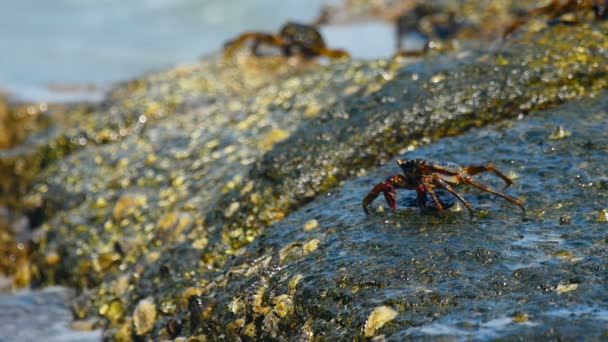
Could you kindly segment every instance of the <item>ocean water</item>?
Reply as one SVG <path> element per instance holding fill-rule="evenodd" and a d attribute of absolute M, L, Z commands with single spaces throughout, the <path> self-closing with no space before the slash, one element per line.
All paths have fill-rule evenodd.
<path fill-rule="evenodd" d="M 114 82 L 135 77 L 143 73 L 182 63 L 192 62 L 201 56 L 217 52 L 225 41 L 246 30 L 260 30 L 274 32 L 289 19 L 308 23 L 318 15 L 324 0 L 136 0 L 132 1 L 110 0 L 0 0 L 0 91 L 17 98 L 29 100 L 66 100 L 88 98 L 98 98 L 105 88 Z"/>
<path fill-rule="evenodd" d="M 72 314 L 69 305 L 69 301 L 74 295 L 74 291 L 63 287 L 51 287 L 35 291 L 23 290 L 13 294 L 0 294 L 0 342 L 20 342 L 39 341 L 68 342 L 72 341 L 87 342 L 102 341 L 102 330 L 77 330 L 71 328 Z"/>

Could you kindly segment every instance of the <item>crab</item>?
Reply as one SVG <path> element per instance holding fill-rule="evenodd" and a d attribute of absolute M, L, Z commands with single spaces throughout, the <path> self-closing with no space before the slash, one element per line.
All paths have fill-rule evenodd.
<path fill-rule="evenodd" d="M 535 16 L 543 15 L 547 15 L 551 23 L 552 22 L 563 22 L 568 23 L 568 21 L 558 19 L 567 13 L 574 12 L 574 23 L 578 22 L 579 16 L 579 10 L 593 10 L 594 15 L 596 20 L 604 20 L 608 19 L 608 0 L 553 0 L 546 5 L 532 9 L 525 13 L 525 15 L 515 20 L 508 26 L 503 35 L 504 37 L 508 36 Z"/>
<path fill-rule="evenodd" d="M 505 189 L 513 184 L 512 180 L 508 177 L 493 164 L 477 165 L 462 167 L 454 163 L 437 163 L 419 159 L 413 160 L 396 160 L 402 171 L 402 174 L 393 175 L 374 186 L 363 200 L 362 205 L 366 214 L 370 213 L 368 207 L 382 192 L 392 211 L 396 211 L 397 205 L 397 189 L 416 190 L 418 207 L 425 208 L 427 200 L 427 193 L 431 196 L 441 215 L 445 217 L 445 211 L 435 192 L 436 187 L 444 189 L 459 200 L 468 209 L 471 221 L 474 216 L 473 207 L 451 187 L 461 184 L 469 184 L 484 191 L 503 198 L 520 207 L 524 216 L 527 211 L 520 200 L 493 189 L 475 180 L 473 176 L 482 172 L 492 172 L 506 183 Z"/>
<path fill-rule="evenodd" d="M 252 49 L 252 54 L 257 56 L 261 55 L 259 49 L 262 44 L 280 47 L 282 55 L 287 57 L 294 56 L 300 56 L 308 59 L 320 56 L 327 57 L 331 59 L 346 58 L 351 57 L 346 51 L 338 49 L 334 50 L 328 48 L 316 27 L 310 25 L 292 22 L 287 22 L 280 30 L 278 34 L 271 34 L 259 32 L 245 32 L 233 40 L 226 43 L 224 47 L 225 51 L 224 58 L 230 58 L 248 41 L 253 41 Z"/>

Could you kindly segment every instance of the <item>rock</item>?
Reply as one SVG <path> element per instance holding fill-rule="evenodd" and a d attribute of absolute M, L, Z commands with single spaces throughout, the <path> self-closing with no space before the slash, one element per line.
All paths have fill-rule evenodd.
<path fill-rule="evenodd" d="M 135 333 L 140 336 L 143 336 L 149 333 L 153 328 L 155 324 L 157 317 L 156 307 L 153 298 L 150 297 L 140 300 L 137 305 L 133 314 L 133 322 L 135 329 Z"/>
<path fill-rule="evenodd" d="M 375 307 L 388 307 L 400 314 L 381 330 L 386 339 L 434 337 L 434 324 L 448 326 L 469 323 L 480 331 L 486 322 L 513 322 L 505 313 L 515 307 L 535 318 L 536 327 L 519 324 L 496 331 L 495 337 L 572 338 L 583 333 L 591 339 L 600 337 L 594 314 L 563 318 L 547 303 L 582 304 L 605 301 L 606 252 L 592 242 L 606 238 L 596 219 L 559 226 L 559 218 L 569 213 L 582 218 L 596 217 L 603 189 L 588 185 L 605 176 L 601 163 L 606 159 L 606 76 L 608 61 L 608 28 L 602 23 L 584 21 L 578 25 L 552 25 L 540 30 L 524 30 L 494 49 L 433 56 L 411 63 L 401 60 L 354 61 L 302 66 L 275 59 L 258 59 L 226 65 L 209 58 L 193 65 L 151 74 L 113 89 L 106 100 L 88 111 L 80 130 L 69 124 L 45 145 L 48 161 L 29 194 L 41 225 L 31 262 L 35 284 L 43 285 L 55 280 L 82 289 L 91 289 L 89 316 L 100 314 L 109 320 L 109 336 L 132 337 L 132 332 L 155 335 L 172 320 L 185 323 L 182 335 L 287 340 L 305 336 L 322 336 L 330 341 L 366 338 L 365 325 Z M 398 211 L 363 214 L 360 201 L 375 184 L 398 171 L 393 158 L 423 158 L 469 165 L 489 162 L 520 176 L 507 192 L 523 199 L 531 215 L 524 219 L 512 204 L 463 186 L 456 189 L 481 213 L 471 223 L 464 212 L 450 211 L 446 220 L 438 217 L 433 205 L 420 211 L 411 192 L 399 190 Z M 573 133 L 567 139 L 547 140 L 547 129 L 559 121 Z M 572 250 L 579 262 L 551 262 L 560 250 Z M 577 290 L 559 294 L 556 284 L 570 284 L 571 279 L 581 280 Z M 160 306 L 153 319 L 128 315 L 153 307 L 155 302 Z M 462 329 L 442 330 L 447 338 L 470 338 Z M 485 185 L 498 186 L 490 174 L 478 176 Z M 374 323 L 367 328 L 375 335 L 380 326 Z M 48 263 L 53 252 L 61 257 Z M 154 294 L 154 302 L 141 302 Z M 373 205 L 383 205 L 380 197 Z"/>
<path fill-rule="evenodd" d="M 364 336 L 369 338 L 375 336 L 377 331 L 381 328 L 388 322 L 392 320 L 397 316 L 398 312 L 389 307 L 385 306 L 381 306 L 374 309 L 368 318 L 365 324 L 363 331 Z"/>

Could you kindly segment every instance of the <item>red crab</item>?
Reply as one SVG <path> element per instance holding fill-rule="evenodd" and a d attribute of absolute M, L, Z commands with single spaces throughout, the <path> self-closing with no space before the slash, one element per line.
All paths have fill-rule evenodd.
<path fill-rule="evenodd" d="M 482 172 L 492 172 L 506 182 L 505 189 L 512 184 L 512 180 L 500 171 L 495 165 L 491 164 L 462 167 L 453 163 L 435 163 L 421 159 L 413 160 L 396 160 L 402 170 L 402 174 L 393 175 L 375 186 L 362 201 L 363 210 L 369 215 L 368 207 L 382 192 L 392 211 L 396 211 L 396 190 L 400 188 L 417 191 L 417 202 L 420 207 L 426 207 L 427 193 L 431 196 L 442 216 L 445 216 L 445 211 L 434 190 L 436 188 L 443 188 L 459 200 L 469 211 L 472 220 L 474 212 L 472 207 L 463 197 L 453 190 L 452 185 L 468 184 L 503 198 L 519 206 L 525 215 L 525 208 L 520 200 L 490 188 L 474 180 L 472 176 Z"/>

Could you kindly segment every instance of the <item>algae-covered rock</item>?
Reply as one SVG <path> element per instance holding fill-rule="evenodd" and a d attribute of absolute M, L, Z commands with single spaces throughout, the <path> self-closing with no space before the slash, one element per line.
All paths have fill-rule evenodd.
<path fill-rule="evenodd" d="M 225 304 L 236 298 L 247 304 L 235 315 L 250 319 L 258 336 L 288 339 L 306 335 L 332 340 L 346 340 L 383 335 L 387 340 L 492 338 L 573 339 L 583 335 L 592 339 L 601 339 L 605 331 L 601 324 L 607 313 L 598 305 L 608 298 L 605 281 L 608 274 L 605 224 L 596 221 L 597 208 L 602 206 L 608 194 L 599 181 L 608 177 L 605 166 L 608 155 L 608 137 L 604 134 L 608 121 L 608 93 L 603 93 L 594 98 L 578 101 L 541 112 L 513 123 L 497 124 L 453 138 L 445 138 L 399 157 L 459 162 L 464 165 L 493 162 L 505 171 L 519 174 L 515 183 L 507 192 L 524 200 L 529 213 L 525 218 L 516 206 L 500 198 L 463 186 L 456 188 L 478 211 L 485 210 L 487 214 L 470 221 L 466 212 L 450 212 L 445 220 L 439 216 L 436 208 L 418 209 L 415 192 L 399 191 L 397 213 L 379 212 L 366 216 L 360 205 L 362 198 L 379 181 L 400 171 L 394 160 L 362 177 L 347 181 L 328 195 L 307 204 L 267 230 L 239 256 L 227 264 L 224 275 L 230 274 L 231 281 L 211 288 L 208 295 L 218 301 L 217 309 L 207 323 L 217 335 L 222 331 L 219 323 L 229 319 Z M 295 309 L 290 325 L 279 325 L 273 335 L 262 322 L 272 313 L 253 309 L 261 291 L 269 304 L 288 293 Z M 320 240 L 318 248 L 307 255 L 281 261 L 278 256 L 284 247 L 313 238 Z M 566 125 L 573 131 L 570 137 L 558 140 L 547 139 L 554 122 Z M 501 186 L 501 180 L 491 175 L 479 175 L 480 181 L 494 187 Z M 318 228 L 309 232 L 300 228 L 312 219 L 318 221 Z M 269 260 L 250 273 L 238 272 L 261 260 Z M 572 217 L 570 225 L 559 224 L 564 214 Z M 439 195 L 443 202 L 452 200 L 446 191 Z M 380 197 L 374 205 L 387 206 Z M 578 258 L 563 258 L 566 253 Z M 291 279 L 299 279 L 293 286 Z"/>
<path fill-rule="evenodd" d="M 407 208 L 394 215 L 364 216 L 359 202 L 374 184 L 396 171 L 392 164 L 361 178 L 377 166 L 429 142 L 508 118 L 524 118 L 528 114 L 588 95 L 605 97 L 608 52 L 607 26 L 602 23 L 585 23 L 575 26 L 555 26 L 519 35 L 494 50 L 438 56 L 408 64 L 400 60 L 349 61 L 325 65 L 298 66 L 275 58 L 265 62 L 239 55 L 232 66 L 213 59 L 150 75 L 112 90 L 106 101 L 89 112 L 80 136 L 87 142 L 46 166 L 28 197 L 38 199 L 42 225 L 35 256 L 37 284 L 60 282 L 91 291 L 89 315 L 102 315 L 121 336 L 133 336 L 132 314 L 142 298 L 154 297 L 157 316 L 140 332 L 209 336 L 285 339 L 324 337 L 331 340 L 364 337 L 365 323 L 375 308 L 385 306 L 400 313 L 380 331 L 395 338 L 424 335 L 428 325 L 460 323 L 481 326 L 501 313 L 527 312 L 533 317 L 541 317 L 542 296 L 554 296 L 558 285 L 581 283 L 575 291 L 561 293 L 559 299 L 576 305 L 583 294 L 601 300 L 597 276 L 591 271 L 602 263 L 597 258 L 576 263 L 551 260 L 552 269 L 542 262 L 555 253 L 551 238 L 562 244 L 564 238 L 545 234 L 545 229 L 561 229 L 575 245 L 585 245 L 576 255 L 591 255 L 594 241 L 596 232 L 571 231 L 577 224 L 588 223 L 589 203 L 571 194 L 577 186 L 599 197 L 595 187 L 572 183 L 568 172 L 583 172 L 602 177 L 592 160 L 580 160 L 583 149 L 602 157 L 604 142 L 590 123 L 605 120 L 601 99 L 585 103 L 584 120 L 573 120 L 562 112 L 549 112 L 537 122 L 527 118 L 513 131 L 495 127 L 454 139 L 447 139 L 414 152 L 419 156 L 468 164 L 491 161 L 520 175 L 513 190 L 531 207 L 532 220 L 525 224 L 508 204 L 494 198 L 470 199 L 482 214 L 473 225 L 458 212 L 451 212 L 446 222 L 433 213 Z M 572 136 L 547 141 L 551 129 L 536 134 L 550 115 L 563 119 Z M 561 208 L 571 208 L 572 224 L 552 226 L 555 207 L 548 204 L 558 191 L 564 194 Z M 595 138 L 587 145 L 578 131 Z M 459 317 L 483 317 L 470 322 L 458 321 Z M 548 143 L 557 144 L 557 152 L 543 148 Z M 546 318 L 544 328 L 561 319 Z M 531 301 L 529 305 L 519 304 L 518 297 Z M 61 136 L 77 136 L 67 129 Z M 579 330 L 564 330 L 565 337 Z M 526 264 L 536 256 L 539 263 Z"/>

